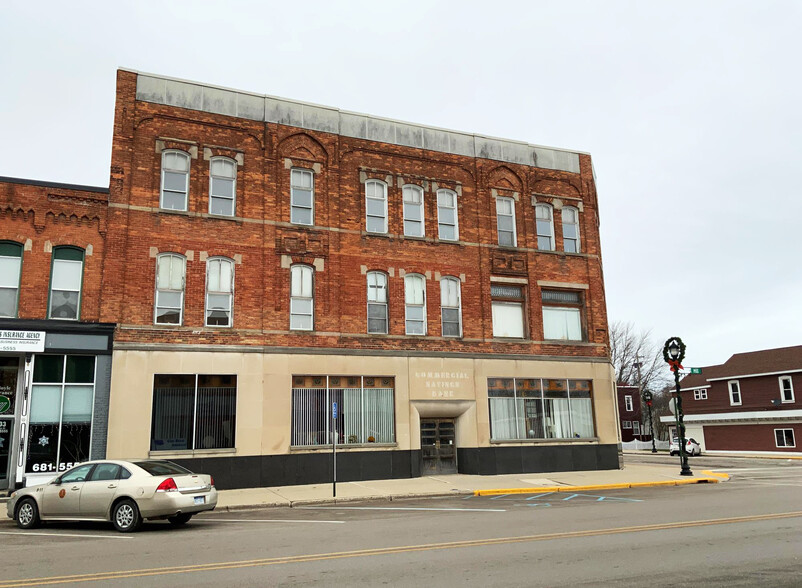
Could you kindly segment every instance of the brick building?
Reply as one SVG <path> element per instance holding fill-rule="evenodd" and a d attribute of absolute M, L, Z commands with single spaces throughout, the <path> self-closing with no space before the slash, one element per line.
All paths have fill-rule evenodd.
<path fill-rule="evenodd" d="M 621 429 L 621 442 L 629 442 L 634 440 L 641 441 L 651 441 L 651 429 L 648 419 L 648 411 L 644 409 L 641 395 L 638 386 L 617 384 L 619 424 Z"/>
<path fill-rule="evenodd" d="M 735 354 L 722 365 L 704 367 L 701 374 L 688 375 L 681 380 L 686 437 L 692 437 L 700 443 L 703 451 L 712 452 L 718 451 L 760 453 L 800 453 L 799 439 L 802 435 L 802 410 L 796 401 L 795 393 L 802 385 L 802 346 L 790 347 Z M 674 423 L 674 416 L 661 417 L 662 422 Z"/>
<path fill-rule="evenodd" d="M 609 360 L 596 195 L 590 155 L 393 121 L 309 104 L 121 70 L 118 75 L 110 184 L 106 206 L 102 293 L 97 322 L 115 324 L 107 448 L 109 457 L 166 457 L 214 474 L 220 488 L 320 482 L 331 479 L 331 441 L 337 438 L 339 480 L 416 476 L 432 472 L 498 473 L 618 467 L 614 382 Z"/>

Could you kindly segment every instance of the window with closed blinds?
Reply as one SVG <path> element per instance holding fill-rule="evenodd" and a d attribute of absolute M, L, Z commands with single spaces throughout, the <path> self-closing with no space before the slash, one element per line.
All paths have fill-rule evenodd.
<path fill-rule="evenodd" d="M 387 285 L 387 277 L 385 273 L 373 271 L 367 273 L 367 313 L 368 333 L 375 334 L 384 334 L 388 333 L 388 308 Z"/>
<path fill-rule="evenodd" d="M 524 287 L 498 283 L 491 283 L 491 305 L 493 328 L 493 336 L 503 338 L 522 338 L 526 337 L 524 304 L 525 298 Z"/>
<path fill-rule="evenodd" d="M 417 274 L 407 274 L 405 277 L 405 301 L 406 323 L 406 334 L 411 335 L 425 335 L 427 331 L 426 314 L 426 289 L 424 276 Z"/>
<path fill-rule="evenodd" d="M 541 294 L 543 303 L 542 311 L 543 315 L 543 325 L 544 339 L 548 340 L 583 341 L 582 320 L 582 297 L 579 292 L 566 290 L 543 290 Z"/>

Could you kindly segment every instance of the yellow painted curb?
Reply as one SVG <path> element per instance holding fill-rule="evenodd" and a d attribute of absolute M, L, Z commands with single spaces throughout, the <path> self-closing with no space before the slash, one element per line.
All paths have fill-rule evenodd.
<path fill-rule="evenodd" d="M 702 473 L 707 475 L 721 478 L 724 480 L 728 480 L 730 479 L 730 475 L 726 473 L 720 472 L 716 472 L 708 470 L 703 470 Z"/>
<path fill-rule="evenodd" d="M 725 479 L 730 479 L 727 474 L 704 471 L 703 473 L 717 477 L 705 477 L 676 480 L 671 480 L 644 482 L 575 486 L 560 486 L 478 490 L 473 491 L 474 496 L 488 496 L 512 494 L 533 494 L 545 492 L 572 492 L 596 490 L 619 489 L 666 486 L 674 486 L 705 483 L 718 483 Z"/>

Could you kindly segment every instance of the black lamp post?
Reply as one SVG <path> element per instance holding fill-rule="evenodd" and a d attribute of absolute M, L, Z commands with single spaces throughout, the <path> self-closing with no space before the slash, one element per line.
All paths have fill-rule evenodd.
<path fill-rule="evenodd" d="M 681 362 L 684 359 L 686 346 L 679 337 L 672 337 L 664 344 L 663 354 L 664 360 L 669 364 L 670 368 L 674 373 L 676 391 L 675 398 L 675 412 L 681 461 L 681 470 L 680 475 L 687 476 L 693 475 L 687 460 L 685 432 L 685 428 L 683 420 L 682 401 L 680 390 L 679 374 L 679 370 L 682 369 Z"/>

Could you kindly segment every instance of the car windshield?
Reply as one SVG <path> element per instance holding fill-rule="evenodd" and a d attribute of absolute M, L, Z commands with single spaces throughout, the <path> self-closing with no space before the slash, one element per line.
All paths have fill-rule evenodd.
<path fill-rule="evenodd" d="M 139 462 L 132 462 L 153 476 L 168 475 L 178 474 L 183 475 L 192 473 L 191 471 L 176 464 L 168 461 L 143 461 Z"/>

